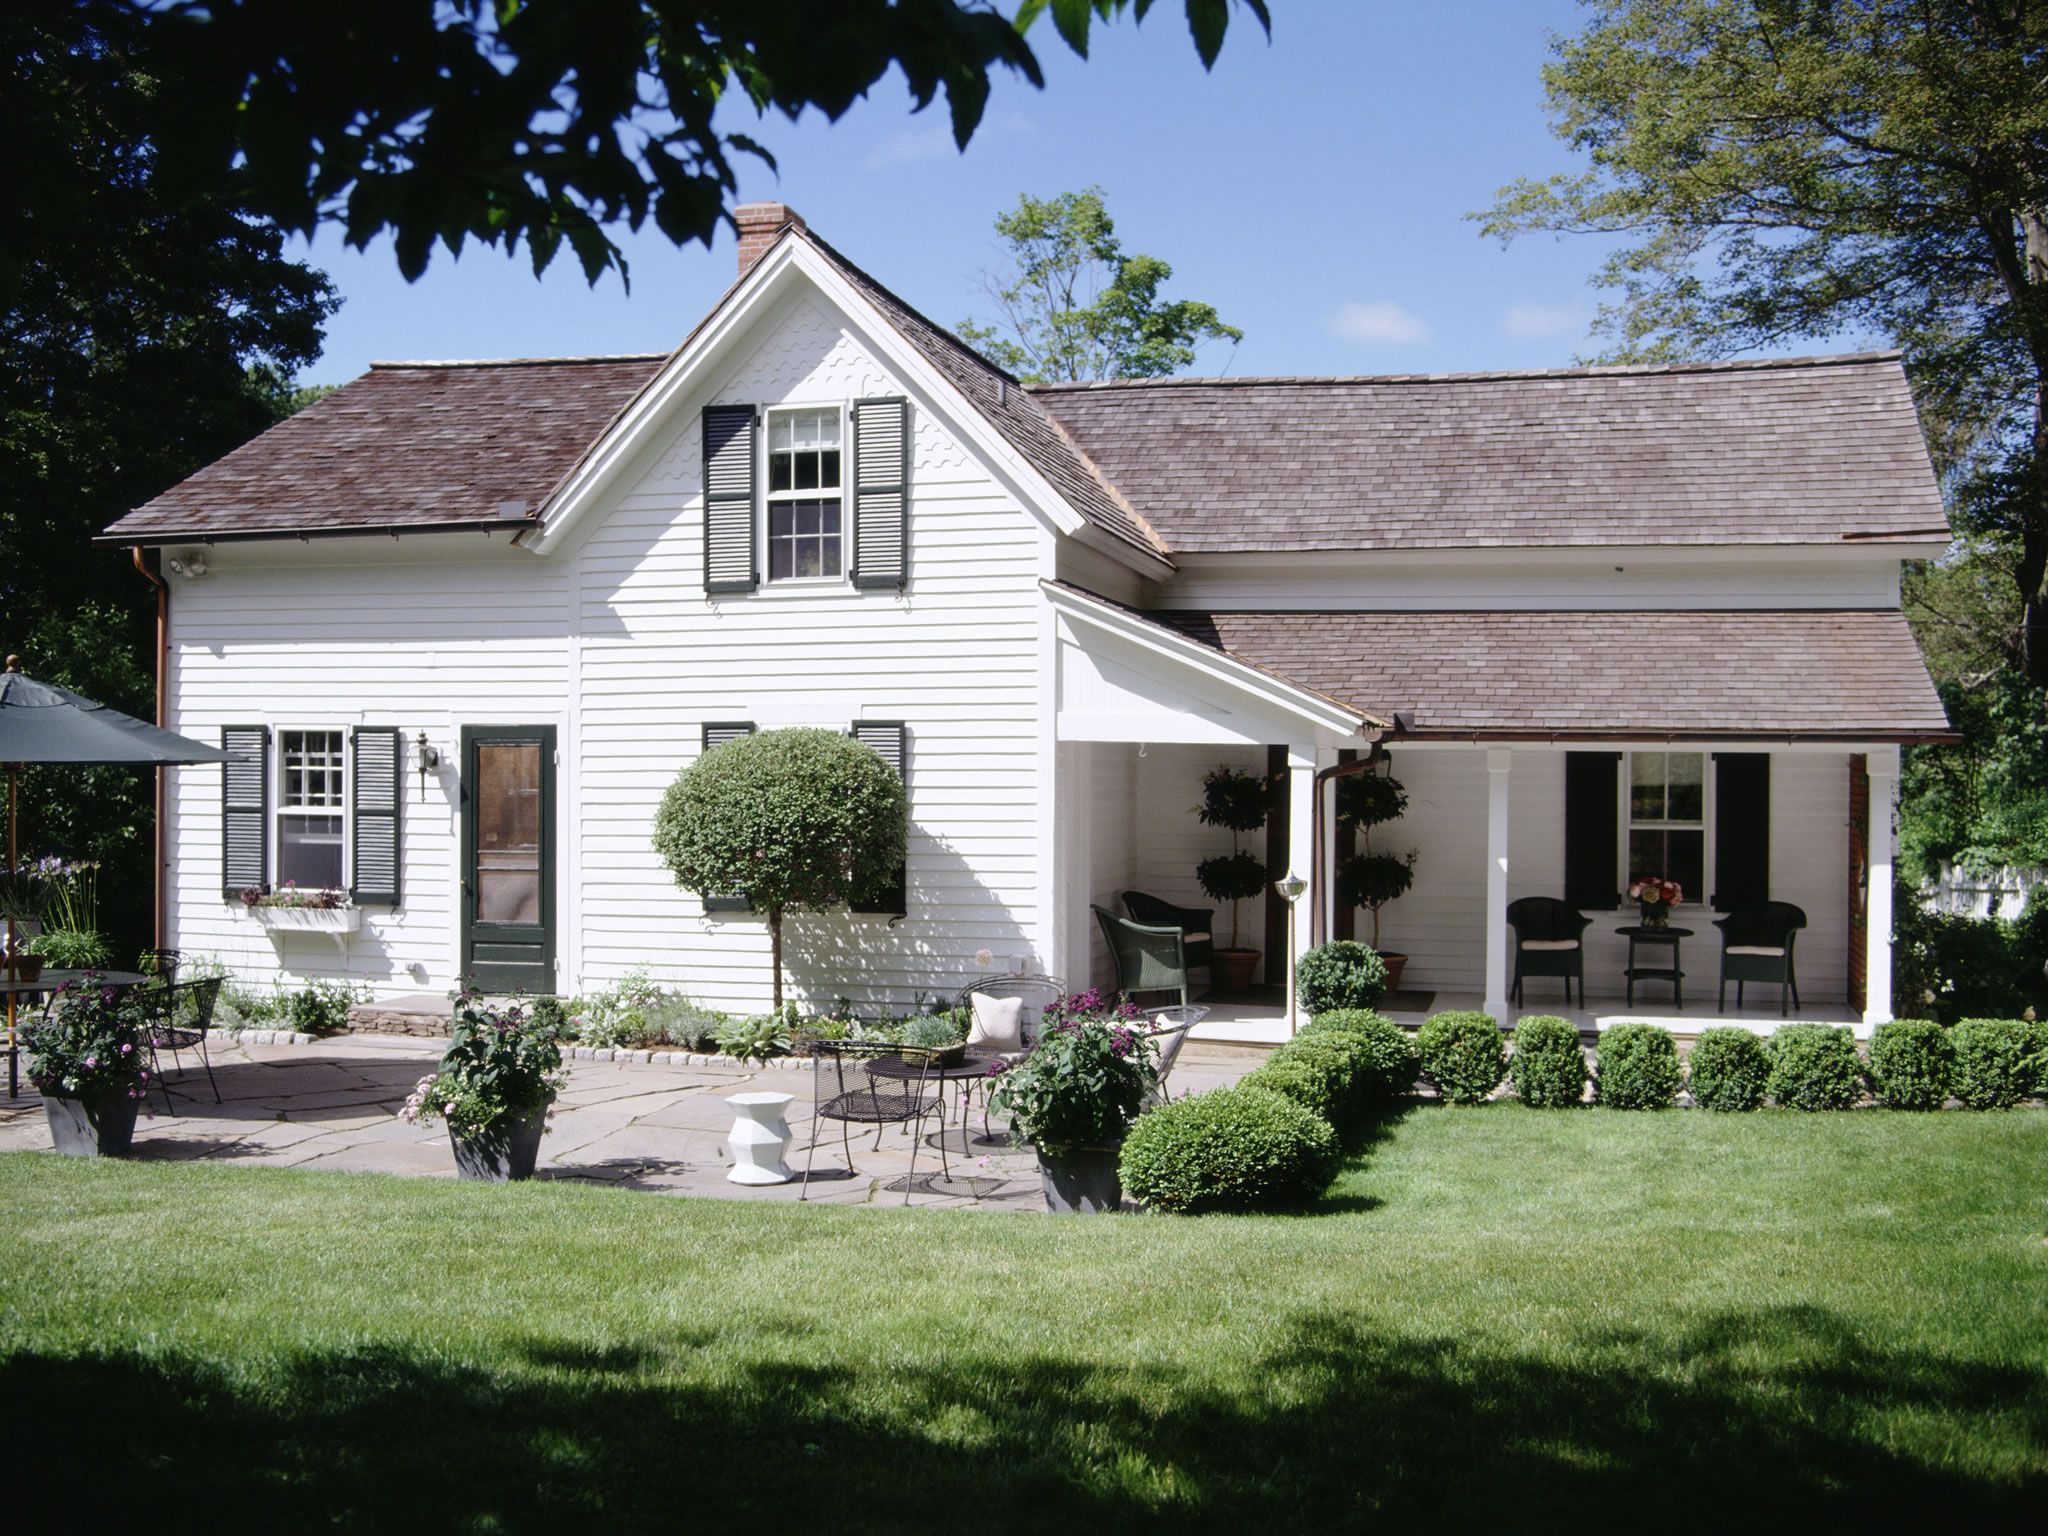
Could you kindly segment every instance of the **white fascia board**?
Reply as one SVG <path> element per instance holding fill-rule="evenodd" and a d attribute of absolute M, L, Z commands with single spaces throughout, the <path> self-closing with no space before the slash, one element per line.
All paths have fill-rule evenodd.
<path fill-rule="evenodd" d="M 1346 739 L 1358 735 L 1373 737 L 1382 727 L 1373 719 L 1330 700 L 1114 606 L 1061 587 L 1040 582 L 1056 613 L 1075 624 L 1095 629 L 1194 670 L 1252 698 L 1265 707 L 1291 714 L 1316 728 Z"/>
<path fill-rule="evenodd" d="M 676 401 L 687 394 L 706 362 L 717 357 L 798 278 L 806 279 L 857 326 L 891 372 L 929 400 L 946 403 L 945 424 L 1010 485 L 1025 509 L 1054 530 L 1071 536 L 1089 525 L 1001 436 L 981 413 L 903 339 L 894 326 L 797 235 L 786 237 L 763 258 L 576 466 L 543 507 L 541 529 L 520 536 L 521 546 L 541 554 L 553 548 L 667 420 Z"/>

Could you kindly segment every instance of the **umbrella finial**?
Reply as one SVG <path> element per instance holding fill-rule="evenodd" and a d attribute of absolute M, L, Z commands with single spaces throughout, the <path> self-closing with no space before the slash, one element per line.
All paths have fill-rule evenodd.
<path fill-rule="evenodd" d="M 11 673 L 20 673 L 20 656 L 15 654 L 9 654 L 5 660 L 5 671 Z"/>

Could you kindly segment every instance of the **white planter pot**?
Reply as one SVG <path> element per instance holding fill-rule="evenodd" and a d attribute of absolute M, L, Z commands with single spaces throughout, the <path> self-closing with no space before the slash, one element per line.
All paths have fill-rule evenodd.
<path fill-rule="evenodd" d="M 729 1181 L 745 1185 L 770 1185 L 786 1183 L 794 1177 L 782 1160 L 791 1137 L 783 1113 L 795 1096 L 782 1093 L 764 1092 L 735 1095 L 726 1099 L 736 1116 L 728 1143 L 735 1164 L 728 1175 Z"/>
<path fill-rule="evenodd" d="M 275 907 L 258 906 L 249 909 L 251 916 L 275 939 L 287 934 L 304 933 L 329 937 L 341 948 L 346 949 L 348 935 L 360 929 L 362 912 L 357 908 Z"/>

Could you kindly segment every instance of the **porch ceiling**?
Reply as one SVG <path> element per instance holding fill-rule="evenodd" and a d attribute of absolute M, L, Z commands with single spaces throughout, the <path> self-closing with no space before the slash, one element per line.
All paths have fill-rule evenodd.
<path fill-rule="evenodd" d="M 1687 738 L 1812 739 L 1876 742 L 1954 739 L 1907 622 L 1897 610 L 1759 610 L 1674 613 L 1660 610 L 1505 612 L 1151 612 L 1147 617 L 1198 642 L 1376 716 L 1403 715 L 1399 736 L 1412 740 L 1571 740 Z"/>

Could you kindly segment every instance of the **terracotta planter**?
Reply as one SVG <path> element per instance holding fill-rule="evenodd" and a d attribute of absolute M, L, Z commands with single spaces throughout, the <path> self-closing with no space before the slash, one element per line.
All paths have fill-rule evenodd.
<path fill-rule="evenodd" d="M 141 1101 L 122 1091 L 101 1094 L 89 1099 L 46 1094 L 43 1102 L 56 1153 L 80 1157 L 125 1156 L 130 1151 Z"/>
<path fill-rule="evenodd" d="M 1387 989 L 1390 994 L 1400 989 L 1402 977 L 1408 958 L 1405 954 L 1386 952 L 1382 952 L 1380 957 L 1386 969 Z"/>
<path fill-rule="evenodd" d="M 1049 1211 L 1063 1214 L 1083 1214 L 1121 1211 L 1122 1197 L 1118 1165 L 1120 1150 L 1118 1146 L 1067 1147 L 1054 1152 L 1038 1148 L 1038 1161 L 1043 1192 Z"/>
<path fill-rule="evenodd" d="M 1240 993 L 1248 987 L 1260 961 L 1261 952 L 1254 949 L 1236 949 L 1220 948 L 1213 951 L 1213 962 L 1216 990 L 1223 993 Z"/>
<path fill-rule="evenodd" d="M 545 1128 L 547 1105 L 538 1105 L 521 1115 L 509 1117 L 479 1135 L 466 1139 L 449 1129 L 459 1179 L 504 1183 L 532 1178 Z"/>

